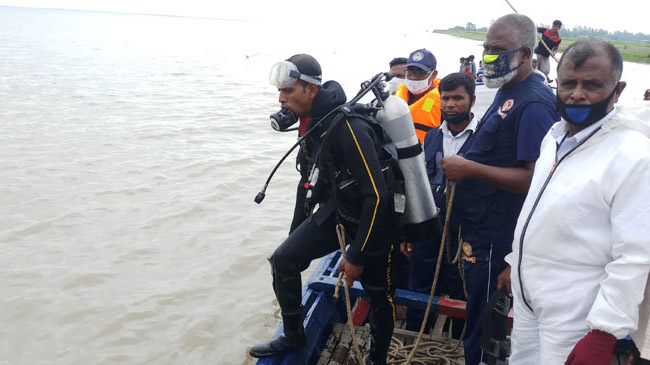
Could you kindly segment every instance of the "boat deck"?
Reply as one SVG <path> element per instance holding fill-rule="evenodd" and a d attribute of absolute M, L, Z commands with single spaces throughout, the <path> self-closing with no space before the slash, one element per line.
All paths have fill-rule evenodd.
<path fill-rule="evenodd" d="M 438 325 L 433 328 L 431 334 L 423 335 L 418 350 L 413 359 L 412 364 L 435 364 L 464 365 L 463 348 L 457 341 L 443 335 L 440 331 L 442 326 Z M 359 364 L 352 343 L 352 336 L 349 328 L 346 324 L 340 323 L 335 325 L 327 341 L 317 365 L 348 365 Z M 388 364 L 403 364 L 409 356 L 417 337 L 418 333 L 403 329 L 403 321 L 397 321 L 388 357 Z M 368 355 L 370 348 L 370 329 L 368 324 L 357 328 L 356 333 L 356 339 L 365 360 Z"/>

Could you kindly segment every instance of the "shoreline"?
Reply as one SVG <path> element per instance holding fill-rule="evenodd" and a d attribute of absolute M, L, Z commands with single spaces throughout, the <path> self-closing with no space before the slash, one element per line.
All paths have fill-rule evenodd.
<path fill-rule="evenodd" d="M 606 40 L 614 45 L 621 53 L 624 61 L 645 64 L 650 64 L 650 44 L 638 42 L 624 41 L 614 41 Z M 456 37 L 473 40 L 482 41 L 485 39 L 485 32 L 459 30 L 433 30 L 434 33 L 444 34 Z M 570 38 L 563 38 L 557 53 L 562 53 L 570 45 L 576 42 L 580 38 Z"/>

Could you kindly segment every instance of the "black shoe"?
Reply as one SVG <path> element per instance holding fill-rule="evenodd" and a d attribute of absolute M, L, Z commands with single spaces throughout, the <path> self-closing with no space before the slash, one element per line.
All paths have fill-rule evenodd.
<path fill-rule="evenodd" d="M 269 357 L 277 354 L 293 352 L 300 350 L 305 346 L 307 341 L 303 326 L 303 321 L 302 308 L 300 308 L 295 312 L 282 313 L 283 323 L 283 334 L 274 340 L 256 345 L 251 348 L 249 352 L 251 356 L 256 358 Z"/>
<path fill-rule="evenodd" d="M 283 334 L 279 337 L 271 341 L 259 344 L 252 347 L 248 353 L 253 357 L 258 358 L 268 357 L 283 353 L 288 353 L 297 351 L 303 348 L 306 344 L 306 337 L 304 333 L 292 335 Z"/>

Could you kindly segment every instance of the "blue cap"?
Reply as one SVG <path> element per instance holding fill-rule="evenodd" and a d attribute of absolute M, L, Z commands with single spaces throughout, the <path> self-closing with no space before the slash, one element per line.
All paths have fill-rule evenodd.
<path fill-rule="evenodd" d="M 413 66 L 417 67 L 427 72 L 430 72 L 436 69 L 437 62 L 435 57 L 429 50 L 425 49 L 420 49 L 411 53 L 406 64 L 406 67 Z"/>

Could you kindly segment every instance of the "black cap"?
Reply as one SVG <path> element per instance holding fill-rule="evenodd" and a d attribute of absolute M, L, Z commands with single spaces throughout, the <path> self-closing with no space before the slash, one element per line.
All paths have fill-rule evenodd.
<path fill-rule="evenodd" d="M 297 54 L 290 57 L 287 61 L 291 62 L 297 66 L 299 72 L 302 74 L 316 77 L 320 77 L 322 74 L 321 67 L 318 61 L 313 57 L 307 54 Z"/>

